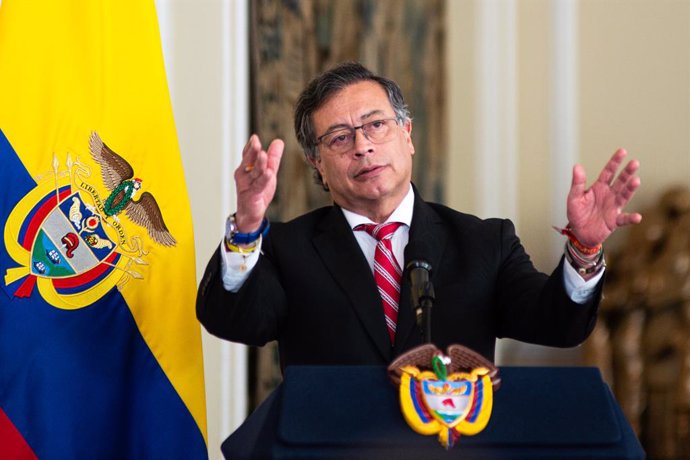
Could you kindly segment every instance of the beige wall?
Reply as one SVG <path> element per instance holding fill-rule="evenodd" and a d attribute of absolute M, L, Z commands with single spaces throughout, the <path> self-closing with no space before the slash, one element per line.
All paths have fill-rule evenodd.
<path fill-rule="evenodd" d="M 639 210 L 653 203 L 663 189 L 673 182 L 690 183 L 690 0 L 582 0 L 574 3 L 575 47 L 569 51 L 575 53 L 576 159 L 585 166 L 590 184 L 615 148 L 624 147 L 642 163 L 641 175 L 643 186 L 629 207 Z M 513 170 L 517 183 L 517 208 L 514 216 L 524 243 L 540 269 L 550 269 L 555 263 L 553 247 L 545 243 L 554 237 L 550 226 L 563 224 L 565 216 L 553 216 L 554 200 L 564 200 L 565 196 L 555 195 L 552 166 L 558 153 L 553 151 L 554 126 L 563 121 L 553 118 L 554 58 L 562 50 L 554 49 L 554 10 L 565 2 L 557 0 L 529 0 L 513 2 L 507 0 L 497 2 L 500 11 L 514 4 L 515 31 L 512 42 L 516 58 L 515 73 L 517 92 L 514 122 L 517 127 L 517 165 Z M 449 90 L 450 156 L 448 203 L 455 207 L 485 216 L 478 193 L 482 179 L 477 170 L 477 103 L 477 55 L 482 48 L 477 10 L 486 7 L 480 0 L 450 0 L 448 10 Z M 496 183 L 495 194 L 506 193 L 502 183 Z M 614 248 L 622 234 L 610 243 Z M 569 168 L 564 175 L 570 177 Z"/>
<path fill-rule="evenodd" d="M 248 34 L 247 30 L 248 0 L 157 0 L 157 8 L 171 98 L 193 216 L 198 281 L 209 258 L 221 240 L 226 216 L 234 206 L 234 190 L 232 175 L 248 135 Z M 218 339 L 203 331 L 203 342 L 207 411 L 209 456 L 211 460 L 221 459 L 220 444 L 246 417 L 246 347 Z"/>
<path fill-rule="evenodd" d="M 666 186 L 674 182 L 690 184 L 690 0 L 586 0 L 580 2 L 580 73 L 581 111 L 580 116 L 582 161 L 593 168 L 604 160 L 605 153 L 619 146 L 627 148 L 629 152 L 641 161 L 643 186 L 634 204 L 640 208 L 652 204 Z"/>
<path fill-rule="evenodd" d="M 628 209 L 641 210 L 654 203 L 662 190 L 674 183 L 690 184 L 690 0 L 448 0 L 448 26 L 449 138 L 448 205 L 484 217 L 499 216 L 513 218 L 524 244 L 538 268 L 549 271 L 557 264 L 563 241 L 550 227 L 565 224 L 565 200 L 573 163 L 583 163 L 591 183 L 615 148 L 623 147 L 641 161 L 642 187 Z M 536 364 L 576 362 L 579 350 L 557 351 L 505 341 L 499 347 L 498 360 L 510 364 Z M 608 247 L 615 250 L 627 232 L 621 231 L 609 241 Z M 497 139 L 493 152 L 486 142 L 487 137 Z M 491 98 L 491 93 L 510 96 L 514 97 Z M 484 166 L 488 154 L 493 165 Z"/>

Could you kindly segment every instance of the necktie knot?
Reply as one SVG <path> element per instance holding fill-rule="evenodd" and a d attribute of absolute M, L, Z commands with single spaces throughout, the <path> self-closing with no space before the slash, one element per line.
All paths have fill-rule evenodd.
<path fill-rule="evenodd" d="M 392 237 L 393 233 L 403 224 L 400 222 L 387 222 L 389 223 L 377 224 L 361 224 L 355 227 L 355 230 L 360 231 L 365 231 L 374 238 L 379 241 Z"/>

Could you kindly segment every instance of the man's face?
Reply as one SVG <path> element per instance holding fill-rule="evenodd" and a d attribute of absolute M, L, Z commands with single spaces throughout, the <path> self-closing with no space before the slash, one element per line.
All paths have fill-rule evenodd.
<path fill-rule="evenodd" d="M 411 139 L 411 122 L 401 127 L 394 121 L 390 139 L 382 143 L 374 143 L 365 137 L 362 129 L 357 128 L 353 147 L 342 153 L 334 152 L 322 143 L 318 145 L 320 158 L 314 162 L 329 189 L 334 201 L 346 209 L 369 216 L 382 210 L 391 212 L 402 200 L 409 189 L 414 149 Z M 346 87 L 334 95 L 321 107 L 313 113 L 312 118 L 317 137 L 340 128 L 354 127 L 377 120 L 396 118 L 385 91 L 379 84 L 369 81 L 363 81 Z"/>

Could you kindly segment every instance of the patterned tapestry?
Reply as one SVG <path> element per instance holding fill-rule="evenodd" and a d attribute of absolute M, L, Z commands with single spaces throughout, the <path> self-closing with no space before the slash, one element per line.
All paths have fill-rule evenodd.
<path fill-rule="evenodd" d="M 251 4 L 251 84 L 252 132 L 258 133 L 265 147 L 275 137 L 283 139 L 286 146 L 278 178 L 278 191 L 269 211 L 271 220 L 285 221 L 317 207 L 331 204 L 330 195 L 314 182 L 313 176 L 294 135 L 293 124 L 294 105 L 301 90 L 317 74 L 343 61 L 359 61 L 374 72 L 395 80 L 400 85 L 413 118 L 412 138 L 415 145 L 413 180 L 425 200 L 444 201 L 443 173 L 446 159 L 445 130 L 445 53 L 444 0 L 253 0 Z M 263 400 L 281 378 L 275 345 L 250 351 L 250 400 L 253 406 Z"/>

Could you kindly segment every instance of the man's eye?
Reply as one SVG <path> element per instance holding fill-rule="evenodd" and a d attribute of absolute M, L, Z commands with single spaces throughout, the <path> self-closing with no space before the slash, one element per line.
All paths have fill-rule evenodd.
<path fill-rule="evenodd" d="M 347 143 L 350 136 L 348 133 L 342 133 L 344 134 L 337 135 L 331 138 L 331 141 L 329 142 L 329 146 L 340 146 Z"/>

